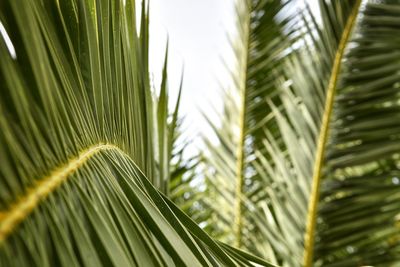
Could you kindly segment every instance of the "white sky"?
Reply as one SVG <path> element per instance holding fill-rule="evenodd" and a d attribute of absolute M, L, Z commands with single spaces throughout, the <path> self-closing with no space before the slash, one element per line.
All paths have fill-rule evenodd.
<path fill-rule="evenodd" d="M 209 114 L 211 105 L 222 108 L 220 95 L 221 87 L 218 82 L 219 81 L 224 85 L 228 85 L 228 78 L 225 67 L 223 67 L 221 59 L 231 52 L 227 39 L 227 32 L 233 28 L 234 18 L 234 0 L 150 0 L 150 68 L 154 77 L 154 82 L 158 85 L 160 81 L 161 71 L 164 58 L 165 46 L 168 34 L 169 44 L 169 63 L 168 67 L 169 83 L 169 90 L 171 99 L 175 100 L 179 86 L 182 69 L 184 65 L 184 78 L 181 105 L 181 115 L 185 116 L 185 126 L 194 137 L 200 132 L 207 134 L 210 130 L 199 112 L 200 108 Z"/>

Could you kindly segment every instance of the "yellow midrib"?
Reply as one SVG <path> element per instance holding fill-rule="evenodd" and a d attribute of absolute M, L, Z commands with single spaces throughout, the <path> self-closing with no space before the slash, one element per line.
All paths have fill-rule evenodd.
<path fill-rule="evenodd" d="M 4 242 L 6 239 L 21 222 L 35 209 L 40 202 L 67 180 L 69 176 L 73 173 L 98 152 L 106 150 L 114 150 L 123 151 L 115 145 L 109 144 L 96 144 L 82 151 L 75 157 L 69 160 L 67 163 L 51 172 L 49 175 L 39 180 L 36 185 L 28 189 L 26 194 L 17 201 L 11 205 L 9 209 L 4 211 L 0 211 L 0 244 Z"/>
<path fill-rule="evenodd" d="M 244 166 L 244 149 L 246 134 L 246 126 L 245 122 L 246 116 L 246 90 L 247 68 L 249 52 L 250 34 L 250 12 L 246 15 L 248 15 L 246 28 L 247 32 L 246 31 L 247 36 L 245 36 L 246 43 L 244 46 L 245 52 L 243 58 L 243 69 L 241 70 L 243 74 L 241 87 L 240 89 L 241 99 L 241 103 L 239 121 L 239 129 L 240 129 L 238 141 L 238 145 L 236 153 L 237 164 L 236 169 L 236 184 L 235 201 L 234 224 L 235 246 L 240 249 L 242 241 L 242 212 L 242 194 L 244 182 L 244 172 L 243 174 Z M 246 7 L 250 10 L 250 6 Z M 245 2 L 249 5 L 251 3 Z"/>
<path fill-rule="evenodd" d="M 325 106 L 317 148 L 313 172 L 311 194 L 309 201 L 307 220 L 307 226 L 305 236 L 305 246 L 303 262 L 305 267 L 311 267 L 313 261 L 314 239 L 316 222 L 316 218 L 320 184 L 327 139 L 328 139 L 329 124 L 333 106 L 337 83 L 341 68 L 341 62 L 348 42 L 355 24 L 361 2 L 361 0 L 357 0 L 348 19 L 342 34 L 340 42 L 335 57 L 331 76 L 328 85 Z"/>

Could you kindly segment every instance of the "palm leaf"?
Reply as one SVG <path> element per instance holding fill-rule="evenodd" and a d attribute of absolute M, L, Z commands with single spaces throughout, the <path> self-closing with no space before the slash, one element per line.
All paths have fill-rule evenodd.
<path fill-rule="evenodd" d="M 212 202 L 207 204 L 218 212 L 208 223 L 214 225 L 214 234 L 224 241 L 245 248 L 257 243 L 250 239 L 245 240 L 246 235 L 242 232 L 251 232 L 254 224 L 249 222 L 246 215 L 247 211 L 243 204 L 243 197 L 252 193 L 254 189 L 247 184 L 249 174 L 252 170 L 248 163 L 254 156 L 255 151 L 262 146 L 263 132 L 261 125 L 267 125 L 274 133 L 277 128 L 276 123 L 264 116 L 270 109 L 264 105 L 265 96 L 270 96 L 273 101 L 280 102 L 271 83 L 271 77 L 260 73 L 271 74 L 279 64 L 275 64 L 276 60 L 285 49 L 285 45 L 281 46 L 281 42 L 289 44 L 296 38 L 296 34 L 290 39 L 279 38 L 281 33 L 289 21 L 291 14 L 279 21 L 274 20 L 281 15 L 288 2 L 274 1 L 239 1 L 237 5 L 238 26 L 238 36 L 236 41 L 232 41 L 233 50 L 237 59 L 236 66 L 232 70 L 233 90 L 225 90 L 224 97 L 225 104 L 222 116 L 222 125 L 219 127 L 210 122 L 216 133 L 219 144 L 214 146 L 210 140 L 205 140 L 209 150 L 205 156 L 206 174 L 209 178 L 209 188 Z M 250 251 L 257 251 L 257 248 L 251 248 Z M 234 233 L 230 230 L 234 228 Z"/>
<path fill-rule="evenodd" d="M 148 20 L 146 2 L 143 2 L 140 30 L 137 34 L 134 1 L 97 1 L 93 0 L 49 1 L 24 0 L 20 1 L 0 1 L 0 96 L 0 266 L 7 266 L 244 266 L 271 266 L 263 260 L 214 241 L 154 186 L 166 193 L 165 168 L 169 162 L 172 147 L 167 118 L 166 67 L 160 97 L 155 101 L 149 83 L 148 60 Z"/>
<path fill-rule="evenodd" d="M 247 179 L 245 194 L 234 193 L 232 186 L 236 173 L 232 167 L 239 157 L 234 157 L 233 126 L 238 124 L 234 110 L 243 107 L 232 100 L 228 92 L 225 106 L 226 114 L 221 127 L 214 126 L 221 143 L 217 145 L 209 144 L 210 157 L 206 163 L 209 167 L 210 190 L 219 190 L 220 199 L 214 208 L 218 210 L 239 199 L 249 211 L 241 219 L 248 222 L 239 226 L 244 240 L 240 247 L 253 251 L 284 266 L 350 266 L 373 265 L 386 266 L 397 262 L 398 240 L 397 216 L 399 212 L 396 204 L 398 192 L 397 159 L 397 110 L 399 78 L 397 74 L 398 58 L 397 21 L 398 1 L 364 1 L 360 8 L 360 1 L 320 1 L 319 12 L 321 19 L 306 6 L 300 8 L 293 14 L 285 10 L 285 6 L 294 8 L 297 2 L 252 1 L 246 13 L 254 16 L 249 28 L 250 37 L 259 37 L 257 44 L 242 48 L 249 56 L 241 72 L 250 74 L 236 77 L 245 77 L 246 92 L 257 92 L 251 86 L 271 89 L 256 99 L 247 98 L 244 106 L 249 113 L 253 106 L 260 107 L 259 117 L 253 121 L 243 121 L 248 137 L 245 144 L 247 157 L 242 168 Z M 257 7 L 266 3 L 272 6 L 277 5 L 279 11 L 272 15 L 266 11 L 257 14 Z M 251 61 L 253 55 L 261 56 L 261 51 L 268 51 L 267 55 L 276 55 L 270 60 Z M 286 22 L 269 35 L 258 35 L 263 28 L 277 27 L 276 22 Z M 263 18 L 268 13 L 270 22 Z M 235 214 L 231 212 L 224 216 L 229 217 Z M 259 132 L 257 136 L 250 135 Z"/>
<path fill-rule="evenodd" d="M 399 191 L 397 173 L 397 151 L 399 130 L 397 121 L 399 96 L 398 92 L 400 77 L 397 72 L 400 60 L 398 54 L 399 44 L 398 33 L 399 1 L 384 1 L 378 4 L 371 1 L 361 7 L 362 16 L 359 20 L 352 38 L 349 42 L 347 52 L 344 57 L 335 95 L 332 117 L 329 124 L 330 135 L 326 149 L 321 189 L 320 206 L 317 215 L 320 219 L 316 233 L 318 237 L 315 247 L 316 257 L 319 263 L 325 266 L 346 266 L 363 265 L 386 266 L 398 263 L 399 237 L 399 229 L 396 224 L 400 210 L 398 204 Z"/>

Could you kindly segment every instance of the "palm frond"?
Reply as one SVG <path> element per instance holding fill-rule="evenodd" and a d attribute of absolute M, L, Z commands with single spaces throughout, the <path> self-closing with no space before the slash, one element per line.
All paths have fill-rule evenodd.
<path fill-rule="evenodd" d="M 364 4 L 361 9 L 363 15 L 359 20 L 343 61 L 342 71 L 339 76 L 332 116 L 329 127 L 331 131 L 326 150 L 321 188 L 320 207 L 317 214 L 319 220 L 315 250 L 317 263 L 324 266 L 351 266 L 358 265 L 393 266 L 400 261 L 398 254 L 400 230 L 397 223 L 400 210 L 398 203 L 400 192 L 398 177 L 398 149 L 399 125 L 396 119 L 399 115 L 399 86 L 400 78 L 398 71 L 400 60 L 398 52 L 400 48 L 399 35 L 400 2 L 396 1 L 384 1 L 377 3 L 371 1 Z"/>
<path fill-rule="evenodd" d="M 246 109 L 250 112 L 253 107 L 259 107 L 258 118 L 244 122 L 249 137 L 245 144 L 247 156 L 243 169 L 246 182 L 246 193 L 239 197 L 248 211 L 243 220 L 248 222 L 241 226 L 243 242 L 242 247 L 258 253 L 284 266 L 309 266 L 313 263 L 317 266 L 387 265 L 398 262 L 396 255 L 398 230 L 395 223 L 398 217 L 397 202 L 397 126 L 395 122 L 398 98 L 397 52 L 399 40 L 388 36 L 396 36 L 396 13 L 399 3 L 395 1 L 367 1 L 359 8 L 360 1 L 320 1 L 319 14 L 313 13 L 307 5 L 294 12 L 278 13 L 269 17 L 272 21 L 266 22 L 263 17 L 265 13 L 249 12 L 254 15 L 254 25 L 258 25 L 260 29 L 276 26 L 276 22 L 285 22 L 274 35 L 276 39 L 258 39 L 257 45 L 249 46 L 247 64 L 246 89 L 250 92 L 252 83 L 258 88 L 270 88 L 267 94 L 257 95 L 257 99 L 247 98 Z M 230 90 L 226 96 L 224 117 L 221 127 L 214 126 L 220 142 L 217 146 L 209 144 L 210 158 L 208 162 L 210 187 L 217 191 L 221 200 L 215 203 L 216 210 L 229 206 L 239 195 L 231 188 L 237 173 L 233 167 L 238 157 L 234 157 L 234 126 L 238 117 L 233 111 L 241 108 Z M 251 55 L 260 56 L 260 51 L 268 51 L 267 55 L 276 55 L 268 60 L 251 61 Z M 295 0 L 284 4 L 277 0 L 280 9 L 297 6 Z M 273 1 L 252 1 L 250 8 L 266 3 L 273 7 Z M 231 211 L 224 215 L 228 225 L 235 213 Z M 250 28 L 250 36 L 258 36 L 257 26 Z M 314 222 L 318 227 L 314 232 Z"/>
<path fill-rule="evenodd" d="M 237 67 L 232 70 L 233 90 L 226 90 L 224 97 L 224 104 L 223 118 L 221 127 L 212 125 L 220 143 L 215 146 L 209 140 L 205 140 L 210 152 L 206 157 L 207 174 L 210 185 L 210 190 L 214 190 L 212 202 L 207 204 L 218 212 L 211 220 L 216 229 L 213 234 L 218 236 L 224 241 L 247 249 L 256 243 L 246 238 L 245 232 L 252 232 L 253 223 L 249 223 L 243 203 L 243 197 L 252 193 L 254 184 L 249 185 L 251 169 L 248 164 L 258 147 L 261 147 L 263 134 L 262 125 L 268 124 L 271 129 L 277 129 L 276 124 L 264 116 L 269 109 L 265 104 L 264 99 L 268 96 L 274 101 L 279 101 L 274 94 L 274 89 L 271 85 L 272 76 L 260 75 L 260 73 L 273 73 L 273 66 L 269 63 L 278 61 L 285 48 L 296 38 L 296 34 L 286 39 L 282 37 L 284 29 L 291 30 L 289 15 L 282 12 L 290 1 L 238 1 L 237 8 L 238 19 L 237 23 L 238 31 L 237 40 L 232 42 L 234 52 L 237 59 Z M 258 251 L 254 247 L 250 251 Z M 235 229 L 233 235 L 231 229 Z"/>
<path fill-rule="evenodd" d="M 159 191 L 167 192 L 166 179 L 171 156 L 172 141 L 167 120 L 166 66 L 160 96 L 155 100 L 149 84 L 148 59 L 148 29 L 147 2 L 143 2 L 140 30 L 137 34 L 134 1 L 98 1 L 92 0 L 48 1 L 23 0 L 0 2 L 0 167 L 0 266 L 255 266 L 272 266 L 263 260 L 214 241 Z M 175 111 L 172 125 L 175 124 L 177 116 Z"/>
<path fill-rule="evenodd" d="M 207 195 L 204 191 L 203 180 L 198 174 L 198 168 L 200 159 L 198 155 L 196 155 L 189 157 L 185 154 L 188 148 L 191 144 L 190 137 L 185 137 L 183 134 L 182 123 L 185 119 L 181 119 L 174 121 L 173 117 L 170 126 L 170 137 L 172 141 L 171 144 L 173 144 L 170 162 L 170 172 L 168 197 L 186 214 L 195 221 L 200 224 L 205 222 L 208 215 L 203 211 L 208 211 L 204 206 L 203 198 Z M 172 133 L 173 127 L 175 129 Z"/>

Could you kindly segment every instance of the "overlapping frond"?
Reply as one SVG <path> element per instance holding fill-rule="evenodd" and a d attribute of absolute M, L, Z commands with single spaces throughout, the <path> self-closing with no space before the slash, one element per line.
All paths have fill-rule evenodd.
<path fill-rule="evenodd" d="M 264 116 L 270 113 L 271 109 L 266 103 L 266 98 L 280 106 L 280 99 L 274 84 L 275 72 L 281 68 L 281 59 L 300 34 L 294 30 L 297 19 L 289 7 L 290 1 L 237 1 L 237 22 L 238 32 L 236 40 L 232 40 L 233 51 L 237 60 L 235 67 L 231 68 L 232 74 L 233 86 L 223 94 L 225 104 L 222 116 L 221 126 L 212 125 L 219 141 L 216 145 L 206 140 L 208 148 L 205 159 L 211 201 L 208 205 L 217 212 L 210 220 L 214 231 L 214 235 L 229 243 L 262 254 L 270 249 L 267 242 L 260 246 L 260 239 L 256 242 L 253 238 L 258 239 L 257 235 L 247 234 L 255 231 L 256 226 L 248 213 L 253 213 L 246 206 L 247 199 L 261 198 L 257 180 L 254 168 L 250 163 L 255 157 L 255 152 L 262 149 L 264 136 L 263 126 L 267 125 L 273 135 L 278 133 L 277 123 L 273 121 L 271 116 Z M 285 31 L 289 31 L 289 37 L 285 36 Z M 233 235 L 231 229 L 235 229 Z"/>
<path fill-rule="evenodd" d="M 189 146 L 192 145 L 188 137 L 183 136 L 182 122 L 185 120 L 181 119 L 176 121 L 174 133 L 170 132 L 174 136 L 171 136 L 173 143 L 170 165 L 169 191 L 168 196 L 182 211 L 195 221 L 199 223 L 204 223 L 209 215 L 208 211 L 205 207 L 204 199 L 206 195 L 204 185 L 204 181 L 198 174 L 198 168 L 200 160 L 199 154 L 189 157 L 185 154 Z"/>
<path fill-rule="evenodd" d="M 257 117 L 251 114 L 253 120 L 244 121 L 246 137 L 243 147 L 247 157 L 244 162 L 245 194 L 240 196 L 233 189 L 237 173 L 233 167 L 238 158 L 233 156 L 237 144 L 234 127 L 238 117 L 234 110 L 241 110 L 242 106 L 234 101 L 231 92 L 226 93 L 225 114 L 221 127 L 215 127 L 220 141 L 220 145 L 210 145 L 210 180 L 221 199 L 216 205 L 228 206 L 239 197 L 246 208 L 245 223 L 241 227 L 243 238 L 242 247 L 252 250 L 284 266 L 348 266 L 377 265 L 384 266 L 398 262 L 396 254 L 398 250 L 398 205 L 397 144 L 398 66 L 397 13 L 400 3 L 396 1 L 358 1 L 328 1 L 321 0 L 317 8 L 291 1 L 252 1 L 250 7 L 266 4 L 273 11 L 275 2 L 284 13 L 251 12 L 254 25 L 249 31 L 249 36 L 258 36 L 260 29 L 279 29 L 272 39 L 257 39 L 257 45 L 247 46 L 247 61 L 246 90 L 257 98 L 246 98 L 245 107 L 247 113 L 258 107 Z M 267 94 L 257 94 L 257 89 L 252 90 L 253 83 L 256 88 L 269 88 Z M 233 210 L 225 215 L 227 226 L 235 214 Z M 260 60 L 252 62 L 251 55 L 258 55 Z M 268 51 L 264 58 L 259 51 Z M 262 17 L 269 14 L 270 22 Z M 296 12 L 290 13 L 290 8 L 296 8 Z M 276 55 L 268 59 L 268 55 Z"/>
<path fill-rule="evenodd" d="M 286 233 L 281 240 L 288 242 L 290 236 L 297 235 L 297 243 L 293 242 L 289 247 L 303 249 L 300 231 L 304 231 L 305 222 L 311 226 L 307 228 L 304 252 L 305 258 L 303 264 L 307 266 L 351 266 L 372 265 L 385 266 L 399 262 L 396 254 L 398 250 L 396 221 L 398 211 L 395 198 L 399 191 L 395 188 L 396 180 L 396 159 L 396 152 L 392 151 L 396 138 L 396 130 L 393 121 L 396 116 L 394 111 L 398 98 L 396 88 L 398 81 L 395 70 L 386 69 L 388 61 L 379 63 L 355 64 L 358 60 L 369 62 L 368 57 L 379 58 L 384 55 L 396 53 L 396 41 L 390 42 L 388 36 L 396 35 L 394 13 L 385 14 L 385 10 L 396 9 L 397 3 L 371 3 L 367 1 L 360 7 L 360 0 L 347 20 L 332 66 L 332 70 L 325 80 L 325 87 L 328 91 L 324 108 L 318 108 L 318 101 L 311 102 L 321 91 L 312 84 L 317 84 L 313 76 L 320 77 L 319 81 L 324 81 L 323 76 L 318 74 L 324 64 L 313 64 L 306 67 L 297 64 L 321 58 L 321 52 L 317 53 L 319 47 L 327 47 L 326 42 L 322 36 L 314 42 L 308 52 L 297 61 L 290 62 L 286 70 L 296 70 L 287 72 L 291 89 L 282 94 L 282 102 L 285 103 L 286 119 L 283 113 L 275 112 L 287 149 L 281 152 L 282 156 L 278 157 L 281 166 L 278 170 L 279 177 L 286 177 L 282 187 L 285 197 L 280 199 L 281 191 L 273 192 L 270 218 L 277 218 L 274 224 L 278 227 L 284 225 L 287 229 L 281 228 Z M 313 177 L 311 193 L 304 185 L 303 178 L 294 183 L 292 179 L 300 174 L 306 178 Z M 364 177 L 374 177 L 377 184 L 393 183 L 384 190 L 368 184 Z M 391 93 L 390 97 L 382 99 L 378 94 L 370 94 L 370 90 L 384 91 L 387 87 Z M 268 146 L 272 146 L 271 155 L 279 155 L 280 151 L 277 147 L 277 141 L 269 138 Z M 387 121 L 379 130 L 379 135 L 375 130 L 378 121 Z M 352 184 L 352 178 L 358 178 L 359 183 L 350 188 L 346 184 Z M 319 127 L 318 110 L 321 115 L 327 116 Z M 330 13 L 323 10 L 330 6 L 321 4 L 323 14 Z M 359 120 L 362 127 L 356 125 L 353 130 L 352 125 Z M 304 203 L 309 203 L 309 208 L 305 214 Z M 279 218 L 275 211 L 276 206 L 281 210 Z M 372 206 L 376 208 L 374 215 L 370 214 Z M 391 143 L 390 149 L 384 148 L 387 142 Z M 349 98 L 356 95 L 362 100 Z M 269 177 L 276 177 L 276 173 L 272 172 Z M 313 220 L 318 226 L 314 231 Z M 318 145 L 311 144 L 319 139 Z M 394 66 L 397 59 L 392 57 Z M 390 159 L 383 160 L 382 155 Z M 318 165 L 318 156 L 321 161 Z"/>
<path fill-rule="evenodd" d="M 171 160 L 177 114 L 175 109 L 171 124 L 167 120 L 169 116 L 165 66 L 160 95 L 157 100 L 149 86 L 148 55 L 149 34 L 146 2 L 143 3 L 139 35 L 137 32 L 134 1 L 104 1 L 90 0 L 48 1 L 0 1 L 0 228 L 0 266 L 255 266 L 272 266 L 262 260 L 213 240 L 166 197 L 162 192 L 168 194 Z"/>
<path fill-rule="evenodd" d="M 399 73 L 400 59 L 399 52 L 400 46 L 399 33 L 400 1 L 367 2 L 361 7 L 359 20 L 343 60 L 341 73 L 338 78 L 338 84 L 329 128 L 331 132 L 327 147 L 322 180 L 320 207 L 317 214 L 319 221 L 316 234 L 315 258 L 319 266 L 360 266 L 364 265 L 383 266 L 395 266 L 399 263 L 400 233 L 398 222 L 400 211 L 399 201 L 400 191 L 398 173 L 398 151 L 400 131 L 398 122 L 400 97 L 399 93 L 400 77 Z"/>
<path fill-rule="evenodd" d="M 68 176 L 68 181 L 58 186 L 54 192 L 48 192 L 46 199 L 26 216 L 16 232 L 9 236 L 4 235 L 4 224 L 1 225 L 2 235 L 1 264 L 9 266 L 144 266 L 202 266 L 242 264 L 250 267 L 252 262 L 267 266 L 264 261 L 243 253 L 238 257 L 231 248 L 218 245 L 201 230 L 185 215 L 155 189 L 127 154 L 115 146 L 106 145 Z"/>
<path fill-rule="evenodd" d="M 280 134 L 275 138 L 265 126 L 264 154 L 262 151 L 257 152 L 257 158 L 254 164 L 265 182 L 260 186 L 265 186 L 267 194 L 259 214 L 261 220 L 264 212 L 265 224 L 260 224 L 264 237 L 272 241 L 273 246 L 283 265 L 294 266 L 302 266 L 307 244 L 305 238 L 310 215 L 309 204 L 311 197 L 314 165 L 317 152 L 317 141 L 320 135 L 321 123 L 325 108 L 326 94 L 335 57 L 337 53 L 340 39 L 331 37 L 344 31 L 345 24 L 338 22 L 340 18 L 347 18 L 350 13 L 349 1 L 339 7 L 321 2 L 321 13 L 335 14 L 334 20 L 318 22 L 316 17 L 307 6 L 300 12 L 303 23 L 298 30 L 304 34 L 294 43 L 293 49 L 283 60 L 282 72 L 275 82 L 282 105 L 280 106 L 270 103 L 273 109 L 273 120 L 277 122 Z M 338 9 L 343 13 L 333 13 Z"/>

